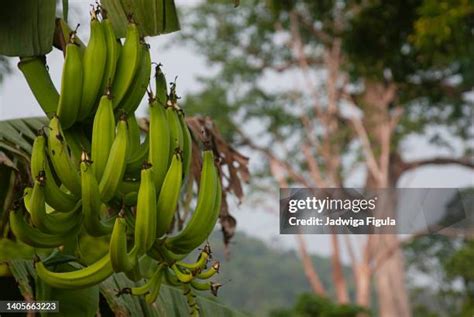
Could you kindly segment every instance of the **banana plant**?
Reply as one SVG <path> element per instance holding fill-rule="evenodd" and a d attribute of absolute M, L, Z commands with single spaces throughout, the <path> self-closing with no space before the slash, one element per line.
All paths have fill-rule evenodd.
<path fill-rule="evenodd" d="M 0 54 L 20 57 L 19 67 L 47 118 L 18 119 L 0 122 L 0 203 L 0 276 L 13 276 L 23 297 L 30 300 L 58 300 L 61 304 L 60 315 L 90 316 L 106 308 L 100 304 L 100 293 L 106 301 L 107 308 L 116 314 L 127 312 L 132 315 L 164 316 L 190 314 L 194 316 L 218 314 L 232 316 L 237 314 L 225 308 L 220 309 L 215 304 L 195 295 L 195 291 L 208 291 L 215 296 L 221 284 L 205 280 L 217 273 L 219 265 L 206 269 L 211 250 L 206 246 L 195 263 L 183 260 L 202 244 L 213 229 L 222 209 L 222 168 L 214 155 L 220 152 L 207 135 L 200 141 L 193 137 L 177 102 L 176 85 L 172 84 L 169 95 L 166 86 L 157 85 L 158 103 L 152 92 L 148 93 L 150 108 L 162 109 L 161 114 L 152 110 L 150 129 L 143 144 L 134 112 L 149 85 L 151 63 L 149 49 L 142 36 L 173 32 L 180 28 L 173 0 L 112 1 L 104 0 L 91 11 L 91 36 L 86 46 L 67 25 L 68 1 L 62 1 L 63 19 L 56 19 L 56 1 L 47 1 L 43 7 L 26 0 L 9 7 L 15 13 L 29 12 L 12 25 L 25 42 L 34 44 L 30 47 L 14 46 L 15 40 L 0 26 Z M 169 237 L 183 228 L 174 229 L 182 183 L 192 184 L 201 174 L 196 210 L 182 234 Z M 54 45 L 64 52 L 64 62 L 60 91 L 56 90 L 47 70 L 44 56 Z M 168 143 L 161 142 L 162 135 L 150 132 L 154 129 L 154 113 L 166 122 Z M 151 164 L 135 164 L 157 158 L 168 162 L 163 171 L 164 178 L 157 181 L 158 167 L 153 170 Z M 93 161 L 87 156 L 95 149 L 103 152 L 106 143 L 110 146 L 101 166 L 97 165 L 102 160 L 92 153 Z M 127 237 L 134 235 L 135 245 L 131 252 L 127 252 Z M 200 147 L 204 140 L 204 160 L 199 159 Z M 159 151 L 149 155 L 150 142 Z M 198 161 L 194 172 L 190 169 L 192 159 Z M 110 139 L 102 129 L 110 125 Z M 162 71 L 157 65 L 155 78 Z M 27 27 L 36 30 L 28 35 Z M 97 111 L 104 105 L 106 112 Z M 13 18 L 5 16 L 3 20 L 7 21 Z M 99 69 L 97 63 L 105 66 Z"/>

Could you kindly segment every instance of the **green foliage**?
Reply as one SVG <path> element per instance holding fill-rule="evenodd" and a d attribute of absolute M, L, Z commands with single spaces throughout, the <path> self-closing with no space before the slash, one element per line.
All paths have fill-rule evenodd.
<path fill-rule="evenodd" d="M 333 302 L 329 299 L 317 296 L 313 294 L 303 294 L 298 297 L 296 304 L 290 310 L 275 310 L 269 315 L 272 317 L 354 317 L 363 312 L 367 312 L 363 308 L 353 305 L 340 305 Z"/>
<path fill-rule="evenodd" d="M 448 274 L 453 277 L 460 277 L 467 283 L 474 283 L 474 270 L 472 270 L 472 265 L 474 262 L 474 239 L 466 242 L 463 246 L 452 255 L 445 264 L 445 268 Z"/>
<path fill-rule="evenodd" d="M 415 276 L 419 279 L 431 279 L 430 287 L 412 285 L 411 295 L 414 315 L 424 317 L 449 316 L 463 317 L 471 316 L 474 306 L 472 299 L 474 295 L 474 276 L 472 268 L 474 261 L 474 241 L 465 239 L 461 236 L 456 238 L 439 235 L 427 235 L 415 239 L 405 246 L 404 250 L 409 274 Z M 474 188 L 467 188 L 462 190 L 454 195 L 446 207 L 447 212 L 445 217 L 441 219 L 440 224 L 449 226 L 453 224 L 453 219 L 459 220 L 461 214 L 464 220 L 465 215 L 471 215 L 474 211 L 474 206 L 472 202 L 474 198 Z"/>
<path fill-rule="evenodd" d="M 240 142 L 240 132 L 252 130 L 251 140 L 274 145 L 283 144 L 294 168 L 304 169 L 304 158 L 300 154 L 302 141 L 307 140 L 307 131 L 303 130 L 300 115 L 313 114 L 314 108 L 311 95 L 304 85 L 297 85 L 299 62 L 292 52 L 290 22 L 290 14 L 297 14 L 302 40 L 312 74 L 321 80 L 321 70 L 325 68 L 323 48 L 329 48 L 338 39 L 342 40 L 343 69 L 349 76 L 354 98 L 363 111 L 362 97 L 366 82 L 393 83 L 397 85 L 397 96 L 393 105 L 404 108 L 404 113 L 392 139 L 392 147 L 395 152 L 408 134 L 431 132 L 430 141 L 439 145 L 447 145 L 452 136 L 466 140 L 472 137 L 471 120 L 472 103 L 464 95 L 474 86 L 472 26 L 472 3 L 467 0 L 451 1 L 418 0 L 374 1 L 262 1 L 250 0 L 240 5 L 238 15 L 226 0 L 209 0 L 187 10 L 182 20 L 184 41 L 190 44 L 218 70 L 202 80 L 204 88 L 199 92 L 184 99 L 184 108 L 191 113 L 197 112 L 197 105 L 205 105 L 204 114 L 212 116 L 222 128 L 228 140 Z M 349 154 L 354 136 L 347 125 L 341 122 L 339 134 L 334 141 L 341 145 L 344 154 Z M 439 27 L 454 29 L 459 25 L 459 32 L 440 34 L 434 29 L 422 29 L 428 23 L 440 23 Z M 316 140 L 325 136 L 317 121 L 311 123 Z M 321 107 L 326 107 L 325 84 L 318 87 Z M 443 127 L 451 135 L 436 133 L 428 130 L 434 127 Z M 268 83 L 273 81 L 277 84 L 276 88 Z M 448 12 L 448 18 L 439 12 Z M 326 37 L 314 33 L 324 32 Z"/>

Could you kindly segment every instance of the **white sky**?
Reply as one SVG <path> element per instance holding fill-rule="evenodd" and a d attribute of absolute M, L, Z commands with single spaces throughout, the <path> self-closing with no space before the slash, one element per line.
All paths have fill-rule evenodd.
<path fill-rule="evenodd" d="M 200 74 L 205 74 L 208 70 L 203 58 L 199 56 L 188 48 L 179 47 L 163 48 L 165 43 L 176 40 L 176 34 L 171 34 L 148 39 L 151 46 L 152 61 L 164 63 L 164 70 L 170 80 L 178 75 L 179 89 L 180 96 L 200 89 L 200 85 L 196 78 Z M 238 229 L 265 240 L 275 247 L 293 248 L 295 244 L 294 237 L 279 235 L 278 205 L 278 188 L 275 188 L 274 194 L 262 197 L 268 204 L 255 206 L 244 202 L 240 207 L 233 208 L 232 213 L 238 219 Z M 15 66 L 18 60 L 12 57 L 13 73 L 7 77 L 0 88 L 0 120 L 22 117 L 39 116 L 43 114 L 36 102 L 21 74 Z M 400 183 L 402 187 L 457 187 L 474 186 L 474 173 L 464 168 L 452 167 L 426 167 L 404 176 Z M 79 36 L 86 40 L 88 36 L 88 15 L 78 15 L 77 12 L 88 12 L 90 1 L 73 0 L 70 15 L 70 25 L 80 23 Z M 432 147 L 426 145 L 424 141 L 418 138 L 411 138 L 405 145 L 405 153 L 409 153 L 411 158 L 420 158 L 439 153 Z M 322 254 L 329 254 L 330 250 L 328 237 L 309 234 L 306 238 L 311 252 Z M 53 80 L 57 86 L 60 81 L 60 73 L 62 65 L 62 53 L 55 49 L 48 57 L 48 63 Z M 287 80 L 272 75 L 271 81 L 266 81 L 266 85 L 278 87 L 286 84 Z M 188 5 L 197 2 L 193 0 L 178 0 L 177 5 Z M 141 116 L 145 114 L 146 105 L 142 103 L 136 115 Z M 251 161 L 251 167 L 256 163 Z"/>

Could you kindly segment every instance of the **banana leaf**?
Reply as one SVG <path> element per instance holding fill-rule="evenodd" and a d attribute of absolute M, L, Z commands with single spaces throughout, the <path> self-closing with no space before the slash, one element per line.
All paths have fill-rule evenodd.
<path fill-rule="evenodd" d="M 174 0 L 102 0 L 101 4 L 107 11 L 117 36 L 124 37 L 126 32 L 126 28 L 128 21 L 128 17 L 131 16 L 138 26 L 142 36 L 153 36 L 178 31 L 180 28 L 177 12 Z"/>
<path fill-rule="evenodd" d="M 15 158 L 28 161 L 30 154 L 36 131 L 47 125 L 47 119 L 40 117 L 34 117 L 36 118 L 16 119 L 12 120 L 0 121 L 0 150 L 13 160 Z"/>
<path fill-rule="evenodd" d="M 0 13 L 0 55 L 13 56 L 33 56 L 46 54 L 52 50 L 53 37 L 55 25 L 56 4 L 56 0 L 44 0 L 40 1 L 34 0 L 17 0 L 15 1 L 3 1 Z"/>
<path fill-rule="evenodd" d="M 186 299 L 181 290 L 165 285 L 162 286 L 159 297 L 155 303 L 151 305 L 146 304 L 142 298 L 129 295 L 116 296 L 116 290 L 125 287 L 130 287 L 135 284 L 128 280 L 123 273 L 115 274 L 105 281 L 100 284 L 100 293 L 105 299 L 109 309 L 116 315 L 123 316 L 142 316 L 157 317 L 188 316 L 188 310 Z M 19 260 L 9 261 L 10 269 L 14 278 L 18 282 L 21 292 L 25 298 L 34 299 L 34 287 L 31 282 L 35 280 L 36 276 L 34 271 L 32 261 Z M 225 306 L 213 300 L 198 295 L 197 300 L 201 310 L 201 316 L 215 316 L 242 317 L 246 315 Z M 93 299 L 91 295 L 96 291 L 95 287 L 76 294 L 74 300 L 78 305 L 98 307 L 95 301 L 97 297 Z M 65 310 L 69 307 L 75 307 L 69 301 L 71 298 L 68 299 L 68 305 L 62 305 L 59 302 L 60 311 L 60 315 L 67 316 L 73 316 L 77 315 L 77 311 L 72 310 L 67 313 L 61 310 L 62 306 Z M 102 312 L 106 308 L 101 306 L 100 309 Z"/>

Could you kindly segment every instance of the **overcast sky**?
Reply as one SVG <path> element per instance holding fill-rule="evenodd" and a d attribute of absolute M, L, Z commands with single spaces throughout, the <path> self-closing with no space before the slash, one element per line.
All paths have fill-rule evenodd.
<path fill-rule="evenodd" d="M 151 45 L 152 61 L 163 63 L 165 72 L 170 79 L 178 75 L 180 95 L 185 95 L 190 92 L 199 90 L 200 85 L 196 77 L 209 71 L 203 59 L 188 48 L 178 47 L 164 49 L 164 44 L 176 40 L 176 35 L 172 34 L 153 38 L 148 40 Z M 294 237 L 279 235 L 278 210 L 278 188 L 275 188 L 274 195 L 264 196 L 268 203 L 263 206 L 250 206 L 244 202 L 240 207 L 235 207 L 232 211 L 238 221 L 238 229 L 243 230 L 250 234 L 261 237 L 276 247 L 294 247 Z M 0 89 L 0 120 L 22 117 L 41 116 L 42 112 L 28 88 L 24 79 L 16 67 L 17 59 L 13 58 L 10 61 L 13 66 L 13 73 L 6 77 Z M 426 167 L 404 176 L 400 183 L 401 187 L 459 187 L 474 186 L 474 173 L 464 168 L 456 167 Z M 79 36 L 83 39 L 87 39 L 89 30 L 88 25 L 88 16 L 84 14 L 81 15 L 77 12 L 88 12 L 90 1 L 71 1 L 72 5 L 70 17 L 70 24 L 82 23 L 79 29 Z M 434 154 L 440 154 L 437 149 L 426 145 L 424 141 L 418 138 L 411 138 L 404 146 L 405 153 L 409 154 L 410 158 L 428 157 Z M 62 53 L 54 49 L 47 60 L 53 80 L 58 88 L 63 59 Z M 323 254 L 329 254 L 329 240 L 323 236 L 307 236 L 311 251 Z M 284 85 L 286 81 L 275 76 L 268 84 L 277 86 Z M 144 116 L 146 105 L 142 104 L 138 111 L 138 116 Z M 195 3 L 196 1 L 183 0 L 177 1 L 178 5 Z M 251 161 L 251 166 L 256 163 Z"/>

